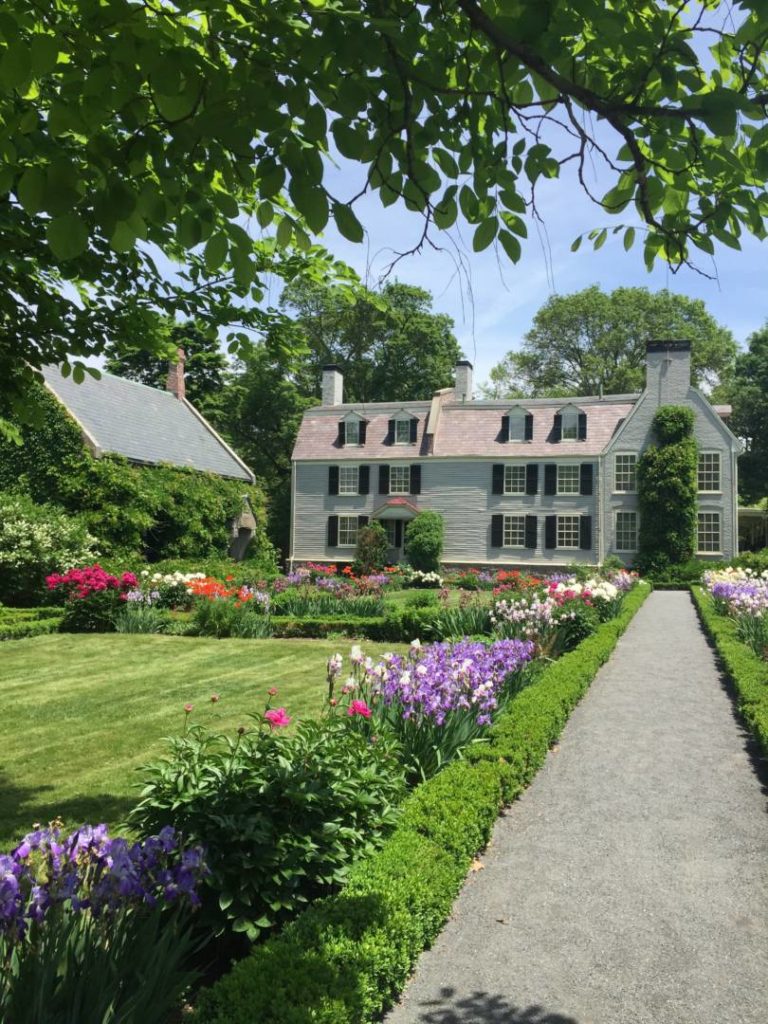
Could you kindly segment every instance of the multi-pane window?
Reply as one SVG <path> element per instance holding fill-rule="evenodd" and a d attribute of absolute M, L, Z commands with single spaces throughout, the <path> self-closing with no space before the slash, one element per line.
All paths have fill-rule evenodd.
<path fill-rule="evenodd" d="M 524 494 L 526 489 L 526 469 L 525 465 L 510 465 L 505 466 L 504 485 L 504 494 Z"/>
<path fill-rule="evenodd" d="M 698 492 L 719 492 L 721 489 L 720 476 L 720 454 L 716 452 L 701 452 L 698 457 Z"/>
<path fill-rule="evenodd" d="M 616 454 L 615 459 L 614 488 L 616 492 L 627 493 L 635 493 L 637 490 L 637 475 L 636 470 L 637 458 L 635 454 Z"/>
<path fill-rule="evenodd" d="M 720 526 L 720 512 L 699 512 L 697 519 L 697 548 L 699 553 L 716 552 L 721 551 Z"/>
<path fill-rule="evenodd" d="M 636 552 L 638 547 L 637 543 L 638 533 L 638 514 L 634 511 L 621 511 L 616 513 L 616 531 L 615 550 L 621 552 Z"/>
<path fill-rule="evenodd" d="M 411 431 L 411 423 L 410 419 L 400 418 L 395 420 L 395 444 L 406 444 L 410 443 Z"/>
<path fill-rule="evenodd" d="M 503 518 L 503 545 L 506 547 L 517 547 L 521 548 L 525 546 L 525 516 L 511 515 L 505 515 Z"/>
<path fill-rule="evenodd" d="M 346 466 L 342 465 L 339 469 L 339 484 L 338 493 L 341 495 L 359 494 L 359 468 L 356 466 Z"/>
<path fill-rule="evenodd" d="M 557 516 L 557 547 L 575 549 L 579 548 L 580 544 L 580 516 L 576 515 Z"/>
<path fill-rule="evenodd" d="M 340 515 L 338 523 L 338 546 L 343 547 L 352 547 L 357 546 L 359 522 L 357 514 L 348 516 Z"/>
<path fill-rule="evenodd" d="M 344 435 L 345 445 L 359 445 L 360 441 L 360 421 L 355 419 L 345 421 L 344 428 Z"/>
<path fill-rule="evenodd" d="M 411 466 L 406 466 L 392 465 L 390 468 L 389 493 L 394 495 L 410 494 L 411 472 Z"/>
<path fill-rule="evenodd" d="M 509 441 L 523 441 L 525 438 L 525 426 L 526 414 L 524 410 L 520 409 L 515 409 L 509 412 L 509 432 L 508 437 Z"/>
<path fill-rule="evenodd" d="M 578 440 L 578 410 L 574 408 L 567 408 L 561 412 L 561 423 L 562 427 L 561 436 L 563 440 Z"/>
<path fill-rule="evenodd" d="M 557 470 L 557 494 L 579 494 L 580 490 L 580 469 L 579 465 L 558 465 Z"/>

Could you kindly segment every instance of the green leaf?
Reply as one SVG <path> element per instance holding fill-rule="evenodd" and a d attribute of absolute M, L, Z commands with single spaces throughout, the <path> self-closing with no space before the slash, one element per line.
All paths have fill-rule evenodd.
<path fill-rule="evenodd" d="M 77 257 L 87 248 L 88 240 L 88 229 L 84 220 L 76 213 L 72 212 L 55 218 L 50 221 L 47 228 L 47 239 L 50 247 L 57 259 L 64 261 Z"/>
<path fill-rule="evenodd" d="M 44 209 L 44 197 L 46 186 L 46 173 L 39 167 L 30 167 L 22 174 L 17 187 L 17 194 L 19 201 L 26 212 L 32 215 L 39 213 Z"/>
<path fill-rule="evenodd" d="M 258 207 L 256 213 L 257 223 L 263 228 L 268 227 L 273 221 L 275 214 L 275 209 L 272 203 L 268 200 L 264 200 Z"/>
<path fill-rule="evenodd" d="M 223 233 L 214 233 L 210 238 L 206 244 L 204 252 L 204 260 L 206 268 L 209 272 L 214 272 L 218 270 L 226 258 L 228 250 L 228 239 Z"/>
<path fill-rule="evenodd" d="M 349 241 L 359 243 L 363 241 L 364 235 L 364 230 L 350 206 L 338 203 L 333 203 L 333 214 L 335 222 L 340 234 Z"/>
<path fill-rule="evenodd" d="M 35 75 L 44 75 L 53 69 L 57 62 L 59 50 L 59 41 L 54 35 L 36 34 L 31 39 L 30 50 L 31 68 Z"/>
<path fill-rule="evenodd" d="M 455 223 L 458 213 L 458 209 L 454 200 L 447 200 L 443 199 L 434 207 L 433 218 L 437 228 L 444 229 L 450 228 Z"/>
<path fill-rule="evenodd" d="M 112 248 L 117 252 L 127 252 L 134 246 L 137 236 L 130 223 L 125 220 L 119 220 L 116 224 L 109 241 Z"/>
<path fill-rule="evenodd" d="M 181 216 L 178 224 L 177 237 L 179 242 L 184 248 L 191 249 L 200 243 L 202 236 L 202 226 L 197 216 L 191 211 L 185 211 Z"/>
<path fill-rule="evenodd" d="M 511 261 L 515 263 L 519 261 L 521 254 L 521 246 L 518 238 L 505 229 L 502 229 L 499 233 L 499 240 L 507 255 Z"/>
<path fill-rule="evenodd" d="M 473 237 L 473 249 L 476 253 L 482 251 L 488 247 L 495 237 L 498 229 L 498 223 L 495 217 L 490 217 L 483 221 L 476 230 Z"/>
<path fill-rule="evenodd" d="M 292 178 L 289 188 L 289 193 L 293 202 L 306 221 L 312 231 L 317 234 L 324 229 L 328 221 L 329 213 L 327 196 L 322 188 L 312 185 L 308 186 L 302 179 Z"/>
<path fill-rule="evenodd" d="M 605 242 L 607 237 L 607 229 L 601 229 L 597 234 L 594 240 L 593 247 L 595 251 L 599 250 Z"/>
<path fill-rule="evenodd" d="M 634 242 L 635 236 L 635 227 L 628 227 L 624 234 L 623 243 L 625 251 L 629 251 L 632 246 Z"/>
<path fill-rule="evenodd" d="M 25 84 L 32 75 L 32 64 L 30 51 L 25 44 L 19 41 L 12 41 L 0 58 L 0 83 L 9 88 L 16 88 Z"/>
<path fill-rule="evenodd" d="M 293 225 L 291 219 L 287 216 L 283 216 L 278 225 L 276 233 L 276 243 L 279 248 L 286 248 L 290 243 L 293 233 Z"/>
<path fill-rule="evenodd" d="M 570 247 L 570 251 L 574 253 L 578 251 L 581 245 L 583 239 L 583 235 L 580 235 L 573 241 Z"/>

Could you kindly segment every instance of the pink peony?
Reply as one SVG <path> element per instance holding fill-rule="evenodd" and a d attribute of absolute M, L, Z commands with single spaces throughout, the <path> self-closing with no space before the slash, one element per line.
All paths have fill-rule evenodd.
<path fill-rule="evenodd" d="M 348 709 L 348 714 L 350 717 L 361 716 L 365 718 L 370 718 L 372 713 L 366 702 L 363 700 L 353 700 Z"/>
<path fill-rule="evenodd" d="M 285 708 L 281 708 L 271 709 L 266 711 L 264 717 L 272 729 L 286 726 L 290 724 L 291 718 L 287 714 Z"/>
<path fill-rule="evenodd" d="M 190 703 L 186 703 L 184 706 L 184 710 L 186 714 L 192 713 L 194 705 Z"/>

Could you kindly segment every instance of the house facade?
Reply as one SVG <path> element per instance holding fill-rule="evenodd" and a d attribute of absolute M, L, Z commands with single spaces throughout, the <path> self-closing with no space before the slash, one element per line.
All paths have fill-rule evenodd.
<path fill-rule="evenodd" d="M 354 558 L 359 528 L 372 520 L 379 520 L 387 531 L 393 563 L 403 558 L 404 527 L 420 510 L 431 509 L 443 516 L 445 533 L 443 561 L 449 565 L 534 566 L 555 568 L 576 562 L 598 564 L 611 554 L 630 564 L 636 556 L 639 526 L 636 460 L 652 439 L 652 418 L 660 405 L 685 405 L 693 410 L 699 455 L 698 555 L 728 560 L 737 553 L 737 458 L 742 446 L 725 424 L 731 408 L 714 406 L 691 383 L 690 343 L 661 340 L 647 344 L 645 391 L 636 394 L 549 399 L 473 400 L 472 365 L 464 360 L 456 366 L 455 387 L 437 392 L 429 402 L 344 404 L 342 375 L 334 365 L 323 369 L 323 404 L 305 412 L 293 454 L 291 546 L 291 564 L 313 561 L 346 562 Z"/>

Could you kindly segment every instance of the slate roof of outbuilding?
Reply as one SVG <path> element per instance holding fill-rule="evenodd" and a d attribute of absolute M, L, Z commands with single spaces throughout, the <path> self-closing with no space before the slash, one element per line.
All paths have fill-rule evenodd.
<path fill-rule="evenodd" d="M 457 402 L 446 400 L 441 402 L 436 431 L 429 422 L 430 403 L 379 403 L 366 405 L 350 404 L 309 409 L 301 424 L 293 454 L 296 461 L 331 460 L 335 461 L 380 459 L 390 461 L 420 457 L 486 457 L 493 458 L 597 455 L 603 451 L 621 422 L 631 411 L 640 394 L 630 394 L 601 398 L 594 396 L 551 399 Z M 577 406 L 587 414 L 587 438 L 583 441 L 554 442 L 550 439 L 555 413 L 568 405 Z M 520 407 L 533 414 L 533 439 L 528 442 L 504 442 L 501 436 L 501 417 L 515 407 Z M 390 418 L 401 410 L 405 410 L 419 417 L 417 444 L 389 445 L 385 443 Z M 351 411 L 360 412 L 368 422 L 365 446 L 347 447 L 338 444 L 338 422 Z"/>
<path fill-rule="evenodd" d="M 251 482 L 254 478 L 249 469 L 227 446 L 189 403 L 179 400 L 171 393 L 106 373 L 97 380 L 87 375 L 82 383 L 76 384 L 71 377 L 64 377 L 57 366 L 45 366 L 42 371 L 46 384 L 73 416 L 100 453 L 118 454 L 134 462 L 152 465 L 162 463 L 209 472 L 224 477 Z"/>

